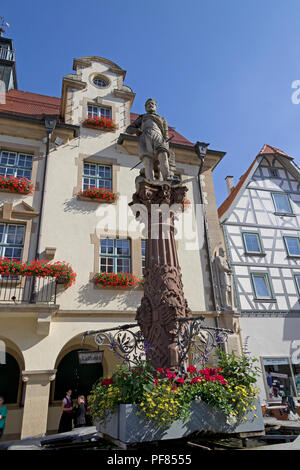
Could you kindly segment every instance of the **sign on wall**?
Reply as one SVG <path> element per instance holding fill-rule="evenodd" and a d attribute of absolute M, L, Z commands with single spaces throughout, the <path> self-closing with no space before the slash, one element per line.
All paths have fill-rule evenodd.
<path fill-rule="evenodd" d="M 79 363 L 82 364 L 87 364 L 102 363 L 103 355 L 104 351 L 78 351 L 78 355 Z"/>

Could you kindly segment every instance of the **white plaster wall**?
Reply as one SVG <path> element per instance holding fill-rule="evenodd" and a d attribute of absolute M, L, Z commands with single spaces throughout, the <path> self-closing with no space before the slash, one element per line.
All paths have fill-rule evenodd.
<path fill-rule="evenodd" d="M 76 284 L 64 291 L 59 292 L 57 299 L 61 309 L 76 309 L 131 310 L 139 305 L 142 294 L 142 290 L 118 291 L 94 288 L 88 278 L 94 267 L 94 248 L 89 237 L 95 232 L 105 208 L 116 209 L 118 214 L 117 230 L 119 217 L 128 213 L 130 228 L 135 219 L 128 205 L 135 190 L 135 178 L 139 172 L 139 168 L 129 171 L 138 161 L 138 157 L 127 153 L 116 141 L 122 129 L 122 122 L 117 120 L 120 129 L 116 132 L 105 132 L 84 128 L 80 128 L 80 137 L 71 141 L 67 144 L 51 151 L 49 158 L 45 200 L 45 220 L 41 233 L 41 251 L 48 246 L 57 248 L 54 261 L 59 260 L 69 262 L 77 274 Z M 78 182 L 78 169 L 76 162 L 79 154 L 112 158 L 116 160 L 120 166 L 117 176 L 117 189 L 119 199 L 116 205 L 79 201 L 72 193 Z M 208 300 L 205 295 L 203 276 L 207 274 L 203 268 L 205 261 L 200 252 L 196 233 L 196 239 L 192 247 L 187 250 L 184 241 L 179 241 L 179 257 L 182 269 L 184 288 L 190 307 L 194 311 L 205 310 Z M 87 81 L 87 88 L 81 91 L 76 91 L 73 96 L 74 116 L 82 113 L 82 97 L 93 99 L 102 94 L 107 101 L 114 101 L 120 108 L 124 107 L 124 100 L 112 96 L 111 91 L 116 85 L 116 79 L 110 74 L 112 81 L 111 89 L 100 89 L 90 84 L 88 77 L 96 71 L 107 74 L 107 66 L 93 61 L 92 68 L 82 68 L 82 79 Z M 194 208 L 198 198 L 196 180 L 197 168 L 190 165 L 180 164 L 180 168 L 185 174 L 184 179 L 189 189 L 188 196 Z M 136 228 L 128 236 L 136 236 L 140 229 L 139 223 L 135 223 Z M 195 227 L 195 215 L 192 208 L 193 227 Z M 198 284 L 195 290 L 195 279 Z M 201 218 L 199 226 L 203 225 Z"/>
<path fill-rule="evenodd" d="M 255 317 L 249 318 L 245 317 L 241 317 L 240 322 L 243 344 L 247 343 L 247 351 L 254 357 L 260 358 L 267 357 L 290 357 L 299 349 L 299 344 L 300 318 L 286 317 L 271 317 L 267 318 L 261 317 Z M 258 384 L 260 391 L 260 395 L 264 400 L 266 397 L 264 383 L 261 375 L 258 380 Z M 296 353 L 296 357 L 300 358 L 299 354 Z"/>

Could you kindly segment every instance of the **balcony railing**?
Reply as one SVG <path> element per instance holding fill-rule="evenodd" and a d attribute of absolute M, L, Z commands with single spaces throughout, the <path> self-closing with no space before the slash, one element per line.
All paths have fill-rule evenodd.
<path fill-rule="evenodd" d="M 43 303 L 56 304 L 57 283 L 56 279 L 52 277 L 25 277 L 15 276 L 17 277 L 0 278 L 0 303 L 10 303 L 13 305 L 23 303 Z M 34 290 L 34 295 L 32 295 L 32 290 Z"/>
<path fill-rule="evenodd" d="M 15 51 L 4 47 L 2 46 L 0 46 L 0 59 L 5 60 L 11 61 L 15 61 Z"/>

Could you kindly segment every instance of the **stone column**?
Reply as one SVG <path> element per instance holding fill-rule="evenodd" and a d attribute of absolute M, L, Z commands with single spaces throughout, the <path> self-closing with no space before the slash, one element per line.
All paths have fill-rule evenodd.
<path fill-rule="evenodd" d="M 47 425 L 48 412 L 50 389 L 50 384 L 55 378 L 56 370 L 38 370 L 34 371 L 22 371 L 22 378 L 26 385 L 24 408 L 22 425 L 21 438 L 44 435 L 46 433 Z"/>
<path fill-rule="evenodd" d="M 164 182 L 151 182 L 143 181 L 138 186 L 137 191 L 133 196 L 133 200 L 130 204 L 138 217 L 144 212 L 147 225 L 146 253 L 144 295 L 138 308 L 136 318 L 146 342 L 149 346 L 149 355 L 155 368 L 168 368 L 172 370 L 177 370 L 177 331 L 178 323 L 174 318 L 192 316 L 191 312 L 184 297 L 181 272 L 178 260 L 177 251 L 174 235 L 174 216 L 176 209 L 180 211 L 188 188 L 180 185 L 174 185 Z M 141 210 L 135 204 L 142 205 Z M 145 213 L 142 209 L 146 208 Z"/>

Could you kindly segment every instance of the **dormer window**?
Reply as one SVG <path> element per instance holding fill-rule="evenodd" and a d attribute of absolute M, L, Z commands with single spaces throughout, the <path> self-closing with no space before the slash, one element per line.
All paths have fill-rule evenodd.
<path fill-rule="evenodd" d="M 112 118 L 112 115 L 111 108 L 107 107 L 100 106 L 88 105 L 88 117 L 102 117 L 110 119 Z"/>
<path fill-rule="evenodd" d="M 108 81 L 103 78 L 104 77 L 97 76 L 93 78 L 93 82 L 96 86 L 101 88 L 104 87 L 108 86 Z"/>

